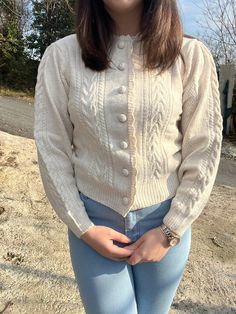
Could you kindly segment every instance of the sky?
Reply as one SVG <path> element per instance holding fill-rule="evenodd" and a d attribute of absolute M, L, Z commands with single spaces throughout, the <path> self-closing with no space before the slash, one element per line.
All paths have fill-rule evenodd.
<path fill-rule="evenodd" d="M 188 34 L 193 36 L 197 36 L 199 34 L 196 32 L 200 32 L 201 30 L 200 26 L 196 23 L 196 20 L 200 20 L 202 17 L 201 11 L 199 7 L 200 6 L 201 6 L 203 1 L 201 0 L 178 0 L 178 6 L 180 11 L 182 22 L 183 22 L 184 32 Z"/>

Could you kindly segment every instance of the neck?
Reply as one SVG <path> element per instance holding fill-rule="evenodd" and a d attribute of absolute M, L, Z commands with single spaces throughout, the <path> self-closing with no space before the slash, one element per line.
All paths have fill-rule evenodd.
<path fill-rule="evenodd" d="M 136 7 L 136 8 L 129 12 L 125 12 L 119 13 L 107 9 L 110 15 L 113 19 L 115 21 L 116 27 L 115 34 L 118 35 L 128 35 L 126 34 L 132 35 L 136 35 L 140 30 L 140 24 L 142 9 L 142 5 Z"/>

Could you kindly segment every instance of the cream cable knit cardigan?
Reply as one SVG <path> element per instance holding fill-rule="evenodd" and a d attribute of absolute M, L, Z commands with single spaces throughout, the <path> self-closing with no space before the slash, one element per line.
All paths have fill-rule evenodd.
<path fill-rule="evenodd" d="M 170 69 L 158 77 L 158 70 L 142 70 L 142 50 L 136 36 L 125 35 L 115 36 L 111 52 L 111 68 L 101 72 L 97 72 L 85 67 L 81 57 L 81 52 L 75 33 L 56 41 L 48 46 L 39 64 L 35 95 L 35 113 L 34 136 L 37 149 L 39 168 L 46 195 L 60 219 L 79 237 L 94 225 L 87 214 L 84 204 L 80 197 L 79 191 L 91 198 L 108 206 L 125 217 L 129 211 L 159 203 L 174 196 L 170 208 L 163 221 L 167 226 L 181 236 L 185 231 L 198 217 L 207 203 L 215 180 L 220 158 L 222 139 L 222 120 L 218 80 L 214 60 L 207 46 L 197 39 L 184 37 L 182 50 L 186 63 L 186 73 L 180 57 Z"/>

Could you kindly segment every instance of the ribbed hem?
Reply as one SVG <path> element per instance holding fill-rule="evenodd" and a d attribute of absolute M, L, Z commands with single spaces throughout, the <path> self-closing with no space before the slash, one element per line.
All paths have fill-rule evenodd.
<path fill-rule="evenodd" d="M 130 198 L 130 191 L 117 187 L 115 188 L 95 182 L 83 172 L 78 172 L 77 181 L 78 190 L 90 198 L 107 206 L 111 208 L 124 217 L 128 214 L 129 211 L 139 209 L 153 205 L 161 202 L 174 196 L 179 185 L 179 181 L 178 179 L 177 172 L 172 173 L 155 181 L 151 181 L 147 184 L 138 183 L 136 186 L 136 193 L 134 198 L 134 202 L 127 205 L 123 204 L 123 197 L 127 197 Z"/>

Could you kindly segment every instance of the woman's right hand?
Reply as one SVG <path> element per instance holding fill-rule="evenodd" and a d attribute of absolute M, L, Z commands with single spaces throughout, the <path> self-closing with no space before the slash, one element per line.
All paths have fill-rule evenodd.
<path fill-rule="evenodd" d="M 132 253 L 134 249 L 129 249 L 125 247 L 123 248 L 119 247 L 113 243 L 113 240 L 126 243 L 131 243 L 130 239 L 125 235 L 109 227 L 97 225 L 91 227 L 83 234 L 79 237 L 99 253 L 104 256 L 115 261 L 122 261 L 127 259 Z"/>

